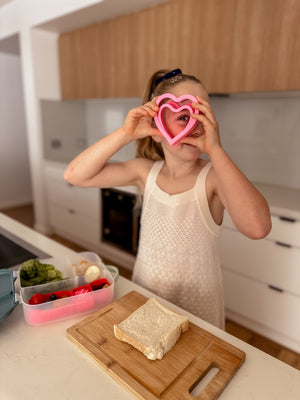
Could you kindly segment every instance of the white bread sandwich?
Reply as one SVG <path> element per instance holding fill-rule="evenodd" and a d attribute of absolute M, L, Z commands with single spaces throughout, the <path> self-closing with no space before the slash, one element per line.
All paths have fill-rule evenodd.
<path fill-rule="evenodd" d="M 115 337 L 121 341 L 128 343 L 143 353 L 150 360 L 162 359 L 164 355 L 174 346 L 180 337 L 182 332 L 186 332 L 189 328 L 189 319 L 171 310 L 159 303 L 157 299 L 151 297 L 145 304 L 140 307 L 120 323 L 114 326 L 114 331 Z"/>

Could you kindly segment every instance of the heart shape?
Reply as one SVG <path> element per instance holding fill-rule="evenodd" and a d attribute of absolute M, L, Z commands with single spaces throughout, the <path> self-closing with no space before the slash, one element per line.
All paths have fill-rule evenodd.
<path fill-rule="evenodd" d="M 155 122 L 159 130 L 167 140 L 170 145 L 178 144 L 179 141 L 186 136 L 191 132 L 198 122 L 196 119 L 190 117 L 188 122 L 184 129 L 178 134 L 174 136 L 170 133 L 167 127 L 166 123 L 164 119 L 163 113 L 166 108 L 175 113 L 181 112 L 182 110 L 186 110 L 190 113 L 198 114 L 201 112 L 198 110 L 193 108 L 190 103 L 180 106 L 179 103 L 186 100 L 197 103 L 196 97 L 189 95 L 184 95 L 177 98 L 177 97 L 170 93 L 165 93 L 157 98 L 156 103 L 160 108 L 159 109 L 157 116 L 154 117 Z M 170 99 L 173 101 L 169 101 L 161 105 L 162 101 L 166 99 Z"/>

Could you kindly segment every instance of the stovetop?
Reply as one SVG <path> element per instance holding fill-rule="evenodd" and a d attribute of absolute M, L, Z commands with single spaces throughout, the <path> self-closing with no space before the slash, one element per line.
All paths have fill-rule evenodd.
<path fill-rule="evenodd" d="M 0 227 L 0 269 L 4 268 L 9 269 L 18 269 L 20 265 L 25 261 L 31 259 L 41 258 L 41 259 L 50 257 L 49 255 L 13 234 Z"/>

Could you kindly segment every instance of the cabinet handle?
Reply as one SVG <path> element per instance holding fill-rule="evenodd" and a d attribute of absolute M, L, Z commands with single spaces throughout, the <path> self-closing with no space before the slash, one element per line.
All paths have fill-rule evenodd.
<path fill-rule="evenodd" d="M 278 287 L 272 285 L 268 285 L 268 288 L 275 291 L 282 293 L 284 292 L 284 290 Z"/>
<path fill-rule="evenodd" d="M 75 211 L 72 209 L 68 209 L 69 214 L 75 214 Z"/>
<path fill-rule="evenodd" d="M 296 219 L 283 216 L 279 216 L 279 219 L 282 221 L 286 222 L 295 223 L 296 221 Z"/>
<path fill-rule="evenodd" d="M 275 243 L 276 245 L 288 248 L 291 248 L 292 246 L 292 245 L 282 242 L 276 241 Z"/>

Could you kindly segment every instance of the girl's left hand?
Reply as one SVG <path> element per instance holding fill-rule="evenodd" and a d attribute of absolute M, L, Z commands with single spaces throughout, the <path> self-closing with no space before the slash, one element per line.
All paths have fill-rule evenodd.
<path fill-rule="evenodd" d="M 179 142 L 193 145 L 197 147 L 202 152 L 209 156 L 213 150 L 221 147 L 221 144 L 219 134 L 219 128 L 218 123 L 212 110 L 210 103 L 202 98 L 197 96 L 198 103 L 192 103 L 192 107 L 199 110 L 201 114 L 191 114 L 191 117 L 197 119 L 199 123 L 188 136 L 185 137 Z"/>

